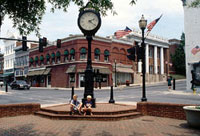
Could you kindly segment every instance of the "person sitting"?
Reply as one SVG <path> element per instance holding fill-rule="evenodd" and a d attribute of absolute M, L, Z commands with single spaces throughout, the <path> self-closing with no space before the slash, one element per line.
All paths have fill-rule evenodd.
<path fill-rule="evenodd" d="M 92 112 L 92 101 L 91 100 L 92 98 L 89 94 L 87 97 L 87 101 L 85 101 L 83 110 L 84 114 L 84 116 L 87 115 L 93 115 Z"/>
<path fill-rule="evenodd" d="M 74 97 L 73 98 L 70 103 L 70 115 L 74 114 L 75 113 L 79 113 L 80 116 L 81 114 L 82 103 L 81 103 L 77 100 L 78 96 L 76 94 L 72 96 Z"/>

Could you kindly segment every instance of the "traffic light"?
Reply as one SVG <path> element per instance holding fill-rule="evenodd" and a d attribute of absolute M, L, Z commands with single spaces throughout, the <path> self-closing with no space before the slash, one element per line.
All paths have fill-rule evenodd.
<path fill-rule="evenodd" d="M 23 51 L 27 51 L 27 47 L 28 49 L 27 44 L 27 37 L 26 36 L 22 36 L 22 49 Z"/>
<path fill-rule="evenodd" d="M 57 48 L 61 48 L 61 39 L 57 39 Z"/>
<path fill-rule="evenodd" d="M 43 52 L 43 39 L 41 38 L 39 38 L 39 52 Z"/>
<path fill-rule="evenodd" d="M 47 44 L 47 38 L 45 37 L 43 37 L 43 46 L 45 46 L 46 48 Z"/>
<path fill-rule="evenodd" d="M 129 55 L 127 55 L 128 59 L 135 61 L 136 55 L 136 47 L 132 47 L 128 49 L 127 48 L 127 53 L 128 51 Z"/>
<path fill-rule="evenodd" d="M 136 45 L 136 49 L 137 59 L 138 63 L 140 59 L 141 60 L 143 55 L 142 51 L 143 53 L 143 48 L 138 45 Z"/>

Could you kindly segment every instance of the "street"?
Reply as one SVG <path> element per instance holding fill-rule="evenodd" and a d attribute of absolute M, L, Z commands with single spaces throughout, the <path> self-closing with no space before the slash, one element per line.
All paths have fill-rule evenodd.
<path fill-rule="evenodd" d="M 71 91 L 69 90 L 46 89 L 32 88 L 29 90 L 11 90 L 9 87 L 8 93 L 4 93 L 5 89 L 4 88 L 0 88 L 1 91 L 0 96 L 0 104 L 27 103 L 39 103 L 43 106 L 47 106 L 51 105 L 56 104 L 68 103 L 71 97 Z M 200 104 L 200 96 L 199 94 L 195 95 L 192 94 L 192 90 L 191 92 L 186 92 L 186 81 L 184 80 L 182 81 L 177 81 L 176 84 L 176 91 L 168 91 L 168 88 L 166 83 L 159 83 L 155 84 L 147 85 L 146 92 L 147 90 L 147 97 L 148 101 L 155 102 L 180 103 L 178 104 Z M 125 88 L 119 87 L 114 89 L 114 96 L 115 102 L 129 104 L 135 104 L 141 100 L 142 93 L 142 89 L 141 86 L 134 86 L 132 87 L 123 87 Z M 95 97 L 97 102 L 108 102 L 110 98 L 110 90 L 106 89 L 102 89 L 100 90 L 96 90 L 94 91 Z M 82 99 L 83 94 L 83 90 L 75 90 L 75 92 L 79 97 L 79 99 Z"/>

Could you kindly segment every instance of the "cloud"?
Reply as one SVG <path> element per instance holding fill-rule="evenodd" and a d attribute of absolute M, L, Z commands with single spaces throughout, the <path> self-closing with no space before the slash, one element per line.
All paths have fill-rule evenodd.
<path fill-rule="evenodd" d="M 115 10 L 117 11 L 118 15 L 113 16 L 109 11 L 107 16 L 102 18 L 102 25 L 97 35 L 103 36 L 112 35 L 116 30 L 123 29 L 127 26 L 131 28 L 138 28 L 138 21 L 141 17 L 142 14 L 144 14 L 149 23 L 158 17 L 163 13 L 163 17 L 155 27 L 152 32 L 153 33 L 168 38 L 179 38 L 183 30 L 183 9 L 181 0 L 137 0 L 137 4 L 132 6 L 129 4 L 130 0 L 112 0 L 114 4 Z M 79 29 L 77 23 L 78 13 L 78 7 L 72 3 L 68 8 L 68 12 L 64 12 L 61 10 L 56 10 L 55 13 L 51 13 L 50 10 L 51 7 L 48 3 L 46 13 L 43 18 L 42 24 L 40 25 L 41 29 L 41 35 L 46 37 L 50 40 L 55 40 L 58 38 L 62 38 L 66 37 L 70 34 L 79 34 L 81 33 Z M 6 18 L 3 26 L 1 35 L 4 37 L 8 29 L 12 31 L 18 31 L 12 28 L 12 21 Z M 38 39 L 33 32 L 28 38 L 34 39 Z"/>

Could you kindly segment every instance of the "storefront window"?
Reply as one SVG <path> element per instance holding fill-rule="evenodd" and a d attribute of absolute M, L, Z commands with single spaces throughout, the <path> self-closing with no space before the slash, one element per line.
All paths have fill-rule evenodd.
<path fill-rule="evenodd" d="M 50 55 L 48 53 L 46 56 L 46 63 L 49 64 L 50 62 Z"/>
<path fill-rule="evenodd" d="M 75 82 L 75 74 L 70 74 L 69 78 L 70 77 L 69 81 L 70 79 L 70 82 Z"/>
<path fill-rule="evenodd" d="M 52 60 L 52 64 L 55 64 L 55 53 L 52 53 L 51 56 Z"/>

